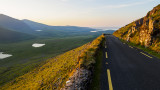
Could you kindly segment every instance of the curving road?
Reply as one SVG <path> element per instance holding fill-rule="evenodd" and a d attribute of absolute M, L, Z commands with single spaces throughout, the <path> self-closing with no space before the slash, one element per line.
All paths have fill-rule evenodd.
<path fill-rule="evenodd" d="M 127 45 L 128 44 L 123 43 L 117 38 L 111 35 L 107 35 L 106 38 L 106 48 L 104 48 L 103 53 L 104 53 L 103 57 L 103 61 L 101 79 L 101 90 L 160 90 L 160 59 L 158 59 L 140 50 Z"/>

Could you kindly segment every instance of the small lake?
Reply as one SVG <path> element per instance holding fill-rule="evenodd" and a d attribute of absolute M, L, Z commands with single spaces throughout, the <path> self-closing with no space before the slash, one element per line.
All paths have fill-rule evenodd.
<path fill-rule="evenodd" d="M 42 31 L 44 30 L 42 30 L 35 30 L 39 32 Z"/>
<path fill-rule="evenodd" d="M 3 52 L 0 52 L 0 59 L 4 59 L 5 58 L 13 56 L 10 54 L 3 54 Z"/>
<path fill-rule="evenodd" d="M 46 44 L 35 43 L 31 45 L 33 46 L 31 47 L 41 47 L 45 45 Z"/>
<path fill-rule="evenodd" d="M 89 31 L 92 32 L 98 32 L 96 31 Z"/>

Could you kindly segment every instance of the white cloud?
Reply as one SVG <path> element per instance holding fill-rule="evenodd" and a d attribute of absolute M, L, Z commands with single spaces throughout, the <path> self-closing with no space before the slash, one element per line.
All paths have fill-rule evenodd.
<path fill-rule="evenodd" d="M 70 0 L 59 0 L 65 2 Z"/>
<path fill-rule="evenodd" d="M 120 8 L 133 6 L 145 4 L 151 2 L 156 1 L 154 0 L 145 0 L 147 1 L 133 3 L 126 4 L 114 5 L 109 5 L 101 8 Z"/>

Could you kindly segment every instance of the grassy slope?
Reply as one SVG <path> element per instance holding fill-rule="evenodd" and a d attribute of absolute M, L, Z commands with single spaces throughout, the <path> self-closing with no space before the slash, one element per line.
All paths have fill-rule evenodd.
<path fill-rule="evenodd" d="M 102 59 L 103 55 L 102 48 L 101 46 L 100 50 L 98 50 L 96 57 L 96 62 L 94 66 L 95 68 L 94 69 L 92 81 L 90 85 L 90 86 L 89 90 L 100 90 L 100 80 L 101 76 L 102 64 Z M 104 45 L 104 41 L 103 44 L 102 45 Z M 103 46 L 103 47 L 104 47 L 105 46 Z"/>
<path fill-rule="evenodd" d="M 13 54 L 13 56 L 12 57 L 1 60 L 0 61 L 0 85 L 1 85 L 15 78 L 16 77 L 20 76 L 26 73 L 39 65 L 40 63 L 49 58 L 57 55 L 82 45 L 94 39 L 96 37 L 94 36 L 77 36 L 79 37 L 74 36 L 76 37 L 58 38 L 36 39 L 22 42 L 16 43 L 4 44 L 0 44 L 1 50 L 2 51 L 6 53 Z M 36 42 L 39 43 L 45 43 L 46 45 L 46 46 L 38 48 L 33 48 L 31 45 Z"/>
<path fill-rule="evenodd" d="M 92 83 L 91 86 L 92 90 L 100 90 L 100 83 L 101 73 L 102 61 L 102 57 L 103 55 L 102 51 L 99 51 L 97 57 L 97 61 L 95 65 L 95 70 Z"/>
<path fill-rule="evenodd" d="M 100 43 L 101 43 L 102 38 L 100 37 L 99 37 L 91 43 L 86 44 L 80 47 L 73 50 L 71 50 L 65 53 L 50 59 L 43 63 L 45 63 L 45 64 L 36 68 L 30 72 L 20 77 L 5 85 L 1 88 L 2 90 L 5 89 L 27 89 L 25 90 L 32 89 L 60 89 L 60 88 L 63 84 L 68 78 L 70 72 L 71 74 L 71 71 L 75 69 L 75 68 L 78 64 L 78 56 L 80 56 L 80 64 L 83 64 L 83 66 L 88 65 L 86 66 L 90 66 L 90 64 L 93 64 L 89 62 L 94 62 L 93 58 L 95 51 L 97 51 L 98 48 Z M 87 52 L 88 54 L 86 55 L 85 53 Z M 86 60 L 85 58 L 87 58 L 87 62 Z M 92 51 L 89 50 L 93 49 L 92 50 Z M 91 58 L 93 59 L 88 59 Z"/>

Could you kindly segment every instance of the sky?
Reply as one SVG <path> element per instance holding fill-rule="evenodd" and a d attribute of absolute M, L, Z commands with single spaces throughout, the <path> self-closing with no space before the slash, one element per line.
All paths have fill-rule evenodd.
<path fill-rule="evenodd" d="M 160 0 L 0 0 L 0 13 L 3 14 L 19 19 L 27 19 L 46 24 L 51 25 L 59 26 L 70 25 L 74 26 L 93 27 L 120 27 L 125 25 L 129 23 L 146 15 L 148 11 L 152 10 L 153 8 L 159 4 L 160 4 Z"/>

